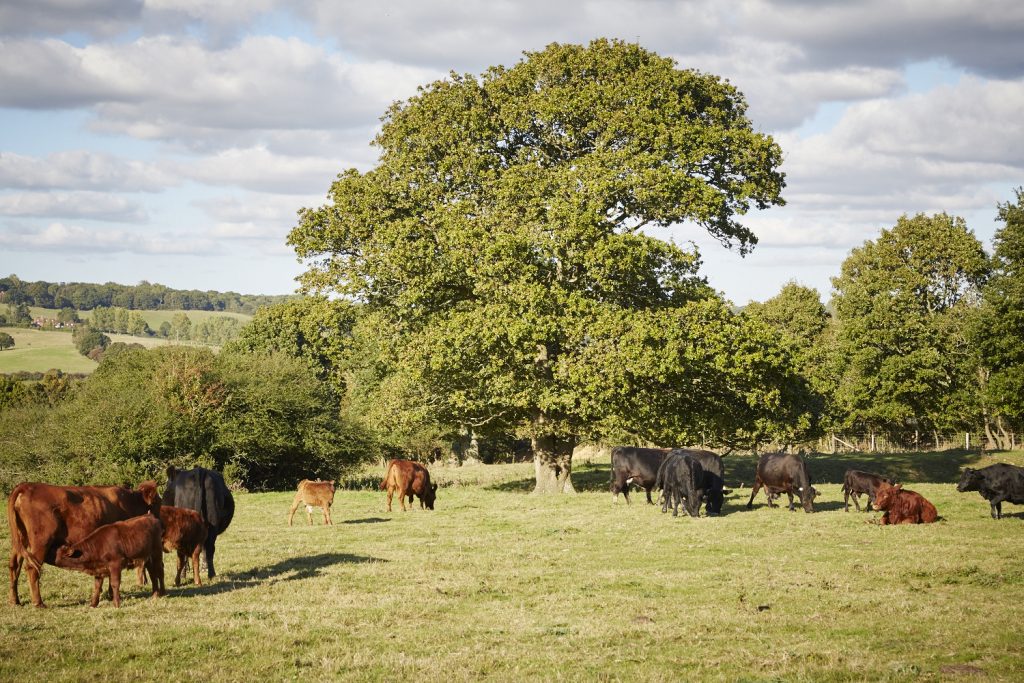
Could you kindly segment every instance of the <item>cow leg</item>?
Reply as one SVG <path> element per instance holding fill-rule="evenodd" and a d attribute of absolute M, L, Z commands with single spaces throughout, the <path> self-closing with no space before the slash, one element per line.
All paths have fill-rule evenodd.
<path fill-rule="evenodd" d="M 1001 519 L 1001 501 L 993 501 L 991 504 L 991 514 L 994 519 Z"/>
<path fill-rule="evenodd" d="M 794 499 L 792 491 L 787 491 L 788 498 L 789 502 L 788 508 L 791 512 L 795 510 L 794 505 Z"/>
<path fill-rule="evenodd" d="M 205 555 L 208 572 L 208 578 L 211 579 L 216 576 L 214 565 L 215 543 L 216 537 L 213 533 L 212 534 L 212 529 L 208 532 L 208 536 L 205 543 Z M 198 564 L 194 570 L 198 572 Z"/>
<path fill-rule="evenodd" d="M 751 495 L 746 506 L 748 509 L 752 509 L 754 499 L 756 495 L 760 489 L 762 485 L 761 481 L 758 476 L 755 480 L 753 487 Z M 769 495 L 769 505 L 771 504 L 771 500 Z"/>
<path fill-rule="evenodd" d="M 148 568 L 153 586 L 153 590 L 152 597 L 160 597 L 166 595 L 165 579 L 162 548 L 152 555 L 148 563 Z"/>
<path fill-rule="evenodd" d="M 24 560 L 20 553 L 12 551 L 9 563 L 10 579 L 10 589 L 9 600 L 11 605 L 20 605 L 20 601 L 18 595 L 18 586 L 20 575 Z"/>
<path fill-rule="evenodd" d="M 181 577 L 184 571 L 186 562 L 187 556 L 183 551 L 179 550 L 176 553 L 176 573 L 174 583 L 175 587 L 180 586 L 181 581 Z"/>
<path fill-rule="evenodd" d="M 313 526 L 312 517 L 312 507 L 308 505 L 306 507 L 307 517 L 307 521 L 309 526 Z"/>
<path fill-rule="evenodd" d="M 295 513 L 299 506 L 301 501 L 301 496 L 297 495 L 289 511 L 288 524 L 291 527 L 293 523 L 293 518 Z"/>
<path fill-rule="evenodd" d="M 94 584 L 90 602 L 90 607 L 94 608 L 98 606 L 102 590 L 103 580 L 103 576 L 98 576 L 94 578 Z"/>
<path fill-rule="evenodd" d="M 853 492 L 852 496 L 855 507 L 857 511 L 857 512 L 861 512 L 861 509 L 859 505 L 859 496 L 860 494 L 856 492 Z"/>
<path fill-rule="evenodd" d="M 393 491 L 389 488 L 387 491 L 387 511 L 390 512 L 392 511 L 392 503 Z"/>
<path fill-rule="evenodd" d="M 328 505 L 322 508 L 324 515 L 324 521 L 325 525 L 334 525 L 330 515 L 330 506 Z"/>
<path fill-rule="evenodd" d="M 33 563 L 29 562 L 25 568 L 29 584 L 32 602 L 35 607 L 41 608 L 45 606 L 41 597 L 40 585 L 39 583 L 40 569 L 37 569 Z"/>
<path fill-rule="evenodd" d="M 647 503 L 653 505 L 652 495 L 653 485 L 645 487 Z"/>
<path fill-rule="evenodd" d="M 115 562 L 109 565 L 110 575 L 110 581 L 109 581 L 113 596 L 114 607 L 119 608 L 121 603 L 120 598 L 121 568 L 120 563 Z"/>
<path fill-rule="evenodd" d="M 146 579 L 145 562 L 138 562 L 136 565 L 137 585 L 142 586 L 146 586 Z"/>

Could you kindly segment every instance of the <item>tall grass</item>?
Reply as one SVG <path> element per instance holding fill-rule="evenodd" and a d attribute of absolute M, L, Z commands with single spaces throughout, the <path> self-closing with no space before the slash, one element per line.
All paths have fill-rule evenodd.
<path fill-rule="evenodd" d="M 767 509 L 762 496 L 750 512 L 745 507 L 749 488 L 733 490 L 720 518 L 673 518 L 635 496 L 633 506 L 611 504 L 606 463 L 577 466 L 579 496 L 536 497 L 522 492 L 532 465 L 431 469 L 441 486 L 436 510 L 386 513 L 382 491 L 340 491 L 335 498 L 333 527 L 284 523 L 293 492 L 237 495 L 237 518 L 218 544 L 219 577 L 206 586 L 177 588 L 165 599 L 149 600 L 141 589 L 129 590 L 124 608 L 88 608 L 89 578 L 47 566 L 42 579 L 49 610 L 0 608 L 0 679 L 221 680 L 707 680 L 786 681 L 939 680 L 958 673 L 976 673 L 988 680 L 1018 680 L 1024 661 L 1024 554 L 1024 507 L 1009 507 L 1010 516 L 996 523 L 978 494 L 958 494 L 950 482 L 906 481 L 936 504 L 944 521 L 928 526 L 881 527 L 871 523 L 878 513 L 843 513 L 837 482 L 820 484 L 819 514 Z M 845 460 L 820 458 L 819 470 L 843 469 Z M 735 468 L 748 467 L 753 459 L 727 459 Z"/>

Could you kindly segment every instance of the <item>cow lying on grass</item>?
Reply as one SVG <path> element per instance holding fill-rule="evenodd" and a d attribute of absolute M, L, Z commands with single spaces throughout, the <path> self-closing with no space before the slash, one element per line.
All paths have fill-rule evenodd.
<path fill-rule="evenodd" d="M 160 510 L 160 517 L 162 529 L 161 540 L 164 553 L 175 552 L 177 557 L 177 568 L 174 585 L 179 587 L 184 570 L 190 557 L 195 585 L 202 585 L 199 567 L 199 562 L 208 531 L 199 514 L 193 510 L 164 505 Z M 136 562 L 139 585 L 145 585 L 144 562 Z"/>
<path fill-rule="evenodd" d="M 885 511 L 879 523 L 883 525 L 896 524 L 934 523 L 938 518 L 937 511 L 933 504 L 916 492 L 902 489 L 901 484 L 893 485 L 882 482 L 876 489 L 876 495 L 874 504 L 877 509 Z"/>
<path fill-rule="evenodd" d="M 153 597 L 165 595 L 161 537 L 161 522 L 155 517 L 149 514 L 102 526 L 77 543 L 62 546 L 57 549 L 54 564 L 63 568 L 81 571 L 94 577 L 94 586 L 90 605 L 95 608 L 98 604 L 104 578 L 109 577 L 114 607 L 120 607 L 121 570 L 138 562 L 143 562 L 153 584 Z"/>
<path fill-rule="evenodd" d="M 294 514 L 300 505 L 305 504 L 309 526 L 313 524 L 312 517 L 312 509 L 319 506 L 322 510 L 325 525 L 333 525 L 330 514 L 330 509 L 333 502 L 335 491 L 335 480 L 321 481 L 304 480 L 299 483 L 297 492 L 289 512 L 288 523 L 292 527 Z"/>

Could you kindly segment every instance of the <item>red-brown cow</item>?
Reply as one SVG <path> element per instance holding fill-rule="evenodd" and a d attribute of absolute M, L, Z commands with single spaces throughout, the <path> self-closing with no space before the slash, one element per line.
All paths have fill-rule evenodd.
<path fill-rule="evenodd" d="M 204 546 L 208 530 L 199 513 L 193 510 L 164 505 L 160 509 L 160 519 L 163 531 L 161 536 L 163 549 L 165 553 L 176 552 L 177 558 L 177 568 L 174 585 L 179 586 L 187 561 L 191 557 L 192 571 L 195 584 L 202 586 L 199 569 L 199 559 Z M 145 576 L 142 563 L 137 563 L 138 584 L 144 586 Z"/>
<path fill-rule="evenodd" d="M 330 509 L 333 502 L 335 491 L 334 480 L 322 481 L 304 480 L 299 483 L 297 492 L 289 513 L 288 524 L 292 525 L 294 515 L 299 506 L 303 504 L 306 506 L 307 516 L 309 525 L 312 525 L 312 507 L 318 507 L 322 509 L 325 525 L 333 525 L 330 514 Z"/>
<path fill-rule="evenodd" d="M 54 565 L 64 568 L 81 571 L 94 577 L 94 586 L 90 606 L 97 607 L 104 578 L 109 577 L 114 607 L 120 607 L 120 587 L 122 570 L 138 562 L 143 562 L 153 584 L 153 598 L 165 595 L 162 544 L 161 540 L 162 528 L 161 522 L 152 515 L 148 514 L 101 526 L 83 539 L 75 543 L 61 546 L 56 551 Z"/>
<path fill-rule="evenodd" d="M 900 484 L 892 485 L 882 481 L 876 488 L 874 505 L 877 509 L 885 511 L 880 521 L 883 525 L 892 524 L 931 523 L 936 521 L 938 517 L 937 511 L 933 504 L 918 493 L 908 490 L 904 490 Z"/>
<path fill-rule="evenodd" d="M 10 579 L 10 603 L 19 605 L 18 582 L 22 567 L 26 564 L 32 602 L 38 607 L 44 607 L 40 591 L 39 578 L 43 563 L 54 564 L 57 548 L 83 539 L 102 525 L 150 513 L 159 515 L 160 499 L 155 481 L 147 481 L 140 484 L 136 490 L 116 486 L 100 487 L 65 487 L 39 483 L 20 483 L 10 494 L 7 511 L 11 536 Z"/>
<path fill-rule="evenodd" d="M 419 497 L 421 507 L 433 510 L 436 496 L 437 484 L 431 484 L 428 470 L 422 465 L 411 461 L 395 459 L 389 462 L 385 477 L 379 488 L 387 491 L 387 508 L 390 513 L 392 509 L 392 498 L 394 493 L 398 492 L 402 511 L 406 510 L 405 500 L 407 496 L 411 508 L 414 494 Z"/>

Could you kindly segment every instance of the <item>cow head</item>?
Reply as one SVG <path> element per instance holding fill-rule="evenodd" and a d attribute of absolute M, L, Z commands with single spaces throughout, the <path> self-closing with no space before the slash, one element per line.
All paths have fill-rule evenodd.
<path fill-rule="evenodd" d="M 817 495 L 816 489 L 812 485 L 808 484 L 805 486 L 799 487 L 798 491 L 803 509 L 808 513 L 813 513 L 813 502 Z"/>
<path fill-rule="evenodd" d="M 423 501 L 428 509 L 433 510 L 436 497 L 436 492 L 438 487 L 436 483 L 428 486 L 425 490 L 423 496 Z"/>
<path fill-rule="evenodd" d="M 963 472 L 960 480 L 957 486 L 957 491 L 962 492 L 978 490 L 983 479 L 983 477 L 978 471 L 971 468 L 966 468 Z"/>
<path fill-rule="evenodd" d="M 83 551 L 72 545 L 64 545 L 57 548 L 54 562 L 55 566 L 66 568 L 75 568 L 80 566 L 84 563 Z"/>
<path fill-rule="evenodd" d="M 874 507 L 879 510 L 888 510 L 892 503 L 894 498 L 901 489 L 901 485 L 891 485 L 882 481 L 875 491 Z"/>
<path fill-rule="evenodd" d="M 156 482 L 151 480 L 142 482 L 137 486 L 136 490 L 142 497 L 149 509 L 155 516 L 159 517 L 160 511 L 161 501 Z"/>

